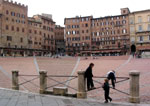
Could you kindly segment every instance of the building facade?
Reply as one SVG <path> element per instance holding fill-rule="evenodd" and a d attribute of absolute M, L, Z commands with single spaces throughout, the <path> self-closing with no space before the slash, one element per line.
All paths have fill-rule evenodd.
<path fill-rule="evenodd" d="M 28 18 L 28 29 L 29 27 L 28 34 L 29 32 L 28 37 L 28 41 L 29 45 L 28 45 L 31 50 L 30 51 L 30 55 L 34 54 L 39 55 L 46 55 L 55 54 L 55 32 L 54 34 L 55 27 L 55 23 L 52 19 L 52 16 L 47 14 L 44 14 L 40 15 L 34 15 L 32 18 Z"/>
<path fill-rule="evenodd" d="M 87 55 L 95 53 L 97 54 L 108 55 L 114 55 L 118 53 L 119 54 L 125 54 L 129 51 L 130 45 L 129 29 L 128 18 L 129 10 L 126 8 L 122 9 L 121 10 L 122 15 L 104 17 L 98 18 L 93 18 L 92 16 L 82 17 L 66 18 L 65 21 L 65 28 L 66 46 L 66 50 L 69 55 L 73 55 L 78 54 L 82 55 L 85 54 Z"/>
<path fill-rule="evenodd" d="M 52 19 L 52 16 L 48 14 L 44 14 L 40 15 L 36 15 L 32 17 L 36 19 L 36 20 L 40 20 L 42 23 L 42 27 L 41 25 L 42 33 L 41 31 L 43 40 L 42 46 L 42 49 L 47 50 L 47 52 L 44 52 L 44 55 L 53 54 L 55 54 L 55 31 L 54 33 L 55 27 L 55 23 Z"/>
<path fill-rule="evenodd" d="M 83 53 L 88 53 L 88 55 L 91 51 L 90 46 L 91 48 L 91 19 L 94 17 L 90 16 L 84 17 L 77 17 L 79 16 L 72 18 L 65 18 L 65 32 L 66 46 L 66 50 L 67 54 L 72 55 Z"/>
<path fill-rule="evenodd" d="M 0 21 L 1 25 L 0 30 L 1 28 L 0 39 L 0 51 L 1 55 L 5 54 L 10 55 L 15 55 L 19 54 L 22 55 L 26 54 L 28 47 L 27 33 L 28 33 L 27 27 L 28 25 L 28 19 L 27 15 L 28 11 L 28 7 L 24 5 L 22 5 L 12 1 L 11 2 L 3 0 L 0 0 L 0 9 L 1 17 Z"/>
<path fill-rule="evenodd" d="M 64 33 L 64 27 L 59 26 L 61 25 L 56 25 L 55 28 L 55 45 L 56 49 L 55 47 L 56 54 L 64 54 L 65 52 L 65 46 Z"/>
<path fill-rule="evenodd" d="M 15 2 L 6 0 L 0 0 L 0 55 L 6 55 L 13 56 L 20 55 L 18 56 L 33 55 L 42 55 L 55 54 L 55 31 L 54 33 L 55 27 L 55 23 L 52 18 L 52 15 L 49 14 L 35 15 L 32 17 L 28 17 L 28 6 Z"/>
<path fill-rule="evenodd" d="M 141 11 L 137 11 L 130 13 L 129 17 L 130 33 L 130 37 L 131 51 L 135 52 L 150 51 L 150 10 L 145 10 Z"/>
<path fill-rule="evenodd" d="M 43 37 L 42 36 L 42 27 L 41 29 L 42 25 L 42 22 L 38 20 L 36 20 L 36 19 L 32 17 L 33 18 L 28 18 L 28 41 L 29 55 L 33 55 L 35 53 L 37 55 L 43 55 L 41 54 L 43 49 L 42 50 L 42 45 L 44 41 Z"/>

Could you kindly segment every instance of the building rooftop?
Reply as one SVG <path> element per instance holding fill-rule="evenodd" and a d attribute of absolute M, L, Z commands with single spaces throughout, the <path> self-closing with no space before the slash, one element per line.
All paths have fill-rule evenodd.
<path fill-rule="evenodd" d="M 150 9 L 145 9 L 147 10 L 143 10 L 131 12 L 131 14 L 139 13 L 144 12 L 150 12 Z"/>

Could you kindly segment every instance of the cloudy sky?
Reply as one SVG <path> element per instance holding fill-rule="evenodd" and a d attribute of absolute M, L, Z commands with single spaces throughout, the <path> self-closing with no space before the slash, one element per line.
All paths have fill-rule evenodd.
<path fill-rule="evenodd" d="M 131 12 L 136 11 L 148 9 L 150 9 L 150 0 L 12 0 L 22 4 L 28 5 L 28 16 L 30 16 L 30 17 L 36 14 L 46 13 L 48 14 L 52 14 L 53 16 L 53 20 L 59 25 L 64 26 L 64 18 L 68 18 L 78 16 L 85 16 L 94 15 L 92 16 L 96 18 L 99 17 L 114 15 L 120 15 L 120 8 L 124 8 L 128 7 L 129 8 Z"/>

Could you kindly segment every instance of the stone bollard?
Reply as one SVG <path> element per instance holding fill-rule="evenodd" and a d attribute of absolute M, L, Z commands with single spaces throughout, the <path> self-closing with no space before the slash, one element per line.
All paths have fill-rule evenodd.
<path fill-rule="evenodd" d="M 15 70 L 13 71 L 12 72 L 12 89 L 15 90 L 19 90 L 18 77 L 19 71 Z"/>
<path fill-rule="evenodd" d="M 87 98 L 86 85 L 84 75 L 85 71 L 79 71 L 78 74 L 78 87 L 77 98 L 82 98 L 83 99 Z"/>
<path fill-rule="evenodd" d="M 129 72 L 130 78 L 130 91 L 129 102 L 132 103 L 140 103 L 139 92 L 139 80 L 140 72 L 139 72 L 135 70 Z"/>
<path fill-rule="evenodd" d="M 44 94 L 46 90 L 47 84 L 47 72 L 45 71 L 41 71 L 39 72 L 40 74 L 40 94 Z"/>

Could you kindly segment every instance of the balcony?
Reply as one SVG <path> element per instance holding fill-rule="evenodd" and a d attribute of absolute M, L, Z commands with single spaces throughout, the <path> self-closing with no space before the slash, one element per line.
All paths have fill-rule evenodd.
<path fill-rule="evenodd" d="M 150 40 L 147 40 L 143 41 L 138 41 L 135 43 L 140 44 L 150 44 Z"/>
<path fill-rule="evenodd" d="M 136 34 L 146 33 L 150 33 L 150 31 L 146 31 L 140 30 L 142 31 L 136 31 Z"/>

